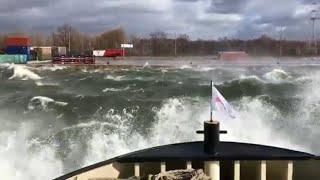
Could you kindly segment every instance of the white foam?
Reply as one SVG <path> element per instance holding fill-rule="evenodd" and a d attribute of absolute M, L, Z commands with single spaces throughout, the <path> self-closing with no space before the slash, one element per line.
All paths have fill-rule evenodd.
<path fill-rule="evenodd" d="M 230 80 L 233 81 L 239 81 L 240 83 L 247 82 L 247 81 L 260 83 L 264 83 L 266 82 L 257 76 L 255 75 L 248 75 L 250 76 L 244 75 L 239 75 L 241 76 L 237 79 Z M 224 81 L 223 81 L 219 84 L 223 84 L 226 82 Z"/>
<path fill-rule="evenodd" d="M 49 111 L 48 106 L 50 103 L 55 105 L 64 106 L 68 105 L 68 103 L 59 101 L 55 101 L 54 99 L 47 97 L 42 96 L 38 96 L 31 98 L 28 105 L 28 109 L 31 110 L 33 110 L 39 107 L 39 105 L 36 103 L 40 103 L 40 108 L 40 109 L 45 110 L 47 111 L 48 109 Z"/>
<path fill-rule="evenodd" d="M 128 134 L 131 130 L 130 120 L 132 117 L 128 118 L 123 115 L 119 115 L 111 118 L 116 118 L 116 132 L 111 134 L 107 134 L 102 131 L 95 131 L 93 138 L 89 141 L 89 151 L 85 158 L 85 163 L 83 166 L 109 158 L 136 150 L 155 146 L 173 143 L 201 140 L 204 137 L 195 134 L 195 130 L 203 128 L 203 121 L 208 120 L 209 114 L 209 105 L 204 99 L 198 98 L 173 98 L 165 101 L 160 109 L 154 108 L 153 110 L 156 114 L 156 120 L 151 129 L 151 133 L 146 139 L 139 133 Z M 223 136 L 222 139 L 226 140 L 269 145 L 302 150 L 306 148 L 297 145 L 292 142 L 285 136 L 271 126 L 272 121 L 281 115 L 274 107 L 264 103 L 258 99 L 242 98 L 240 102 L 243 106 L 240 115 L 242 117 L 237 119 L 232 122 L 221 122 L 223 129 L 228 129 L 228 134 Z"/>
<path fill-rule="evenodd" d="M 78 125 L 73 127 L 74 128 L 101 127 L 96 129 L 95 130 L 91 140 L 88 142 L 89 150 L 85 157 L 83 166 L 98 162 L 102 159 L 110 158 L 116 156 L 132 151 L 140 149 L 144 147 L 150 147 L 152 146 L 147 139 L 138 133 L 132 132 L 132 126 L 133 128 L 132 120 L 135 118 L 132 113 L 136 110 L 129 112 L 125 109 L 121 112 L 116 112 L 111 108 L 103 117 L 103 122 L 95 120 L 91 122 L 87 123 L 82 123 Z M 112 133 L 106 132 L 102 129 L 105 125 L 112 129 Z M 96 112 L 99 113 L 103 109 L 101 108 Z M 90 129 L 87 131 L 92 132 Z M 104 121 L 108 120 L 108 122 L 104 122 Z M 93 152 L 92 149 L 96 149 Z"/>
<path fill-rule="evenodd" d="M 59 70 L 63 70 L 68 68 L 68 66 L 56 65 L 52 65 L 54 66 L 43 66 L 39 69 L 44 70 L 45 70 L 54 71 L 52 72 Z"/>
<path fill-rule="evenodd" d="M 192 99 L 181 99 L 173 98 L 165 101 L 160 109 L 153 109 L 156 113 L 156 121 L 153 126 L 151 140 L 155 145 L 159 145 L 177 142 L 182 142 L 196 140 L 200 140 L 202 136 L 197 136 L 194 131 L 202 127 L 202 122 L 208 119 L 204 111 L 209 107 L 205 107 L 206 103 L 202 105 L 195 102 L 200 101 L 200 98 Z M 193 107 L 193 103 L 198 104 Z"/>
<path fill-rule="evenodd" d="M 273 83 L 280 83 L 291 79 L 292 78 L 288 73 L 281 69 L 273 69 L 272 71 L 265 74 L 264 77 L 267 80 Z"/>
<path fill-rule="evenodd" d="M 162 68 L 161 71 L 163 74 L 168 72 L 168 69 L 166 69 Z"/>
<path fill-rule="evenodd" d="M 125 91 L 130 89 L 130 86 L 128 86 L 124 88 L 106 88 L 101 91 L 103 92 L 114 92 Z"/>
<path fill-rule="evenodd" d="M 319 94 L 320 86 L 320 73 L 318 72 L 314 73 L 314 71 L 307 75 L 307 76 L 309 80 L 307 84 L 306 82 L 303 87 L 302 92 L 300 95 L 302 100 L 299 105 L 299 110 L 302 110 L 294 113 L 294 118 L 290 120 L 294 122 L 298 126 L 293 128 L 301 129 L 300 132 L 301 130 L 303 134 L 301 137 L 303 142 L 311 144 L 314 148 L 318 148 L 320 144 L 314 139 L 314 137 L 318 137 L 320 136 L 320 132 L 319 130 L 320 126 L 319 121 L 320 113 L 320 92 Z M 315 152 L 319 153 L 319 151 Z M 309 133 L 304 133 L 307 132 Z"/>
<path fill-rule="evenodd" d="M 0 67 L 8 68 L 9 67 L 14 64 L 6 63 L 0 63 Z"/>
<path fill-rule="evenodd" d="M 106 122 L 93 121 L 89 121 L 91 122 L 80 123 L 69 127 L 63 128 L 64 131 L 67 130 L 75 129 L 80 128 L 90 128 L 96 126 L 104 126 L 108 125 L 111 126 L 114 124 Z"/>
<path fill-rule="evenodd" d="M 183 65 L 179 68 L 183 70 L 184 69 L 192 69 L 192 66 L 190 65 Z"/>
<path fill-rule="evenodd" d="M 143 67 L 144 68 L 149 68 L 150 67 L 149 62 L 146 62 Z"/>
<path fill-rule="evenodd" d="M 107 75 L 105 78 L 105 79 L 117 81 L 120 81 L 124 79 L 124 76 L 119 76 Z"/>
<path fill-rule="evenodd" d="M 262 82 L 264 81 L 257 76 L 255 75 L 250 75 L 248 76 L 244 75 L 240 75 L 240 81 L 251 80 L 255 80 L 261 82 Z"/>
<path fill-rule="evenodd" d="M 81 68 L 81 71 L 85 73 L 104 73 L 105 71 L 104 70 L 96 69 L 95 69 Z"/>
<path fill-rule="evenodd" d="M 8 69 L 13 69 L 14 73 L 13 74 L 9 79 L 13 79 L 26 80 L 31 80 L 38 81 L 42 79 L 40 76 L 30 70 L 24 65 L 15 65 L 13 64 L 9 66 Z"/>
<path fill-rule="evenodd" d="M 3 139 L 0 143 L 0 157 L 1 179 L 16 180 L 27 179 L 40 180 L 47 179 L 51 179 L 55 177 L 63 172 L 63 165 L 61 160 L 55 158 L 55 149 L 49 146 L 44 146 L 40 145 L 38 141 L 34 139 L 29 140 L 30 136 L 37 126 L 36 124 L 28 123 L 23 123 L 13 132 L 4 131 L 0 132 L 0 139 Z M 31 147 L 35 145 L 39 147 L 39 148 L 31 150 Z"/>
<path fill-rule="evenodd" d="M 207 72 L 211 71 L 216 70 L 216 68 L 210 67 L 201 67 L 196 70 L 202 72 Z"/>
<path fill-rule="evenodd" d="M 223 136 L 225 140 L 231 141 L 244 142 L 274 146 L 282 147 L 292 149 L 303 150 L 307 149 L 301 145 L 297 145 L 293 142 L 285 135 L 280 133 L 280 131 L 273 127 L 275 121 L 279 120 L 282 116 L 280 111 L 279 111 L 273 106 L 264 102 L 258 98 L 243 97 L 238 103 L 241 107 L 238 107 L 237 118 L 229 121 L 222 122 L 222 128 L 228 129 L 228 136 Z"/>

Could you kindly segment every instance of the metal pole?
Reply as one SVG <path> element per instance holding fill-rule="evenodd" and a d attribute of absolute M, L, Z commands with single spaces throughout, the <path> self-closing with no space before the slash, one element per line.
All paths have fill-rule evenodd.
<path fill-rule="evenodd" d="M 68 40 L 68 48 L 70 54 L 71 51 L 71 27 L 69 27 Z"/>
<path fill-rule="evenodd" d="M 313 53 L 316 54 L 316 50 L 315 35 L 315 18 L 312 18 L 312 29 L 313 27 L 312 32 L 312 45 Z"/>
<path fill-rule="evenodd" d="M 212 123 L 213 119 L 213 103 L 212 105 L 213 101 L 212 103 L 213 95 L 213 87 L 212 89 L 213 85 L 213 81 L 211 79 L 210 86 L 211 90 L 211 94 L 210 98 L 211 96 L 210 101 L 210 120 Z"/>
<path fill-rule="evenodd" d="M 281 25 L 280 34 L 280 43 L 279 41 L 280 46 L 279 49 L 280 47 L 279 52 L 279 57 L 283 56 L 282 55 L 282 40 L 283 32 L 283 28 Z"/>
<path fill-rule="evenodd" d="M 312 41 L 314 45 L 315 42 L 315 19 L 312 19 L 312 28 L 313 26 L 312 35 Z"/>
<path fill-rule="evenodd" d="M 175 56 L 177 56 L 177 37 L 175 32 L 175 42 L 174 40 L 175 46 Z"/>

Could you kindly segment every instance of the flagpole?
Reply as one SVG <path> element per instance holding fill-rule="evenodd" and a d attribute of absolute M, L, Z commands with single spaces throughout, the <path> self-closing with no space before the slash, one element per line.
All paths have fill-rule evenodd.
<path fill-rule="evenodd" d="M 212 93 L 213 87 L 212 89 L 213 85 L 213 82 L 212 79 L 210 84 L 211 86 L 210 85 L 211 91 L 210 106 L 210 122 L 213 122 L 213 103 L 212 105 L 213 91 Z"/>

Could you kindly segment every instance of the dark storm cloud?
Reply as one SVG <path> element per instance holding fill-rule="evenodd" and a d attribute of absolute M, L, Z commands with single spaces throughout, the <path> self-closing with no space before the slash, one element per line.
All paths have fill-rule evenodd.
<path fill-rule="evenodd" d="M 83 31 L 90 33 L 98 33 L 114 27 L 123 27 L 128 34 L 135 34 L 146 36 L 151 32 L 160 30 L 170 33 L 187 33 L 193 38 L 205 38 L 209 39 L 216 38 L 223 36 L 230 36 L 244 38 L 249 38 L 258 36 L 262 33 L 266 33 L 276 37 L 278 33 L 276 29 L 280 26 L 285 26 L 288 38 L 297 39 L 302 38 L 306 38 L 306 28 L 308 28 L 308 17 L 310 13 L 310 6 L 312 2 L 307 0 L 274 0 L 270 1 L 256 0 L 145 0 L 90 0 L 9 0 L 0 0 L 0 15 L 1 31 L 9 31 L 18 28 L 31 31 L 41 31 L 49 33 L 56 27 L 65 23 L 68 23 Z"/>
<path fill-rule="evenodd" d="M 246 5 L 247 1 L 248 0 L 212 0 L 211 7 L 209 8 L 209 12 L 222 13 L 239 13 L 243 11 Z"/>
<path fill-rule="evenodd" d="M 176 1 L 180 2 L 178 1 L 183 2 L 196 2 L 200 0 L 174 0 Z"/>
<path fill-rule="evenodd" d="M 6 12 L 14 12 L 18 10 L 31 8 L 40 7 L 44 7 L 49 5 L 49 4 L 53 2 L 49 0 L 0 0 L 0 9 L 1 13 Z"/>
<path fill-rule="evenodd" d="M 302 20 L 303 19 L 293 17 L 291 16 L 276 17 L 270 16 L 265 16 L 253 21 L 253 23 L 258 24 L 272 24 L 276 26 L 290 26 L 298 24 L 296 23 L 298 22 Z"/>

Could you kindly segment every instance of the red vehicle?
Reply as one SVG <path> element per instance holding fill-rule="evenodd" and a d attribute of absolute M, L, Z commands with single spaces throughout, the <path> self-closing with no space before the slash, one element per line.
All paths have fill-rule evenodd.
<path fill-rule="evenodd" d="M 107 49 L 106 51 L 105 49 L 104 57 L 113 57 L 113 58 L 117 57 L 124 56 L 124 50 L 122 49 Z"/>

